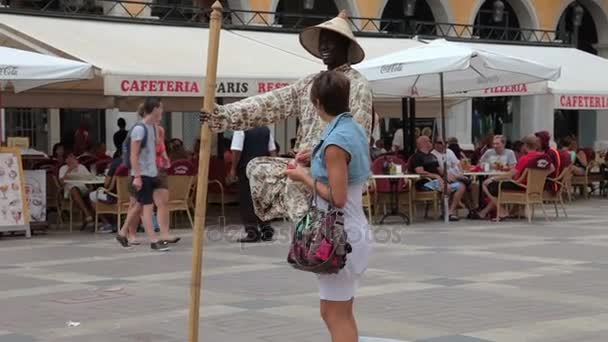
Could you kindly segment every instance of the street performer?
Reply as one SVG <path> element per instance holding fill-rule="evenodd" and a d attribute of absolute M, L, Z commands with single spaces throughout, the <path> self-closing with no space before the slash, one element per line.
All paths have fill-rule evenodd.
<path fill-rule="evenodd" d="M 299 127 L 295 144 L 296 162 L 306 166 L 310 166 L 310 152 L 320 141 L 321 135 L 327 124 L 321 120 L 310 98 L 311 86 L 316 75 L 310 75 L 286 87 L 223 106 L 217 105 L 212 113 L 201 113 L 201 120 L 207 120 L 213 131 L 220 132 L 228 129 L 243 130 L 254 127 L 268 125 L 296 115 L 299 120 Z M 305 28 L 298 38 L 303 47 L 315 57 L 322 59 L 328 70 L 333 70 L 343 73 L 350 81 L 350 98 L 349 103 L 354 120 L 369 134 L 372 120 L 372 91 L 366 79 L 350 66 L 361 62 L 366 55 L 356 40 L 350 28 L 346 12 L 342 11 L 339 16 L 316 26 Z M 306 212 L 311 194 L 305 187 L 286 178 L 284 173 L 292 159 L 265 157 L 259 157 L 248 163 L 247 170 L 256 215 L 264 222 L 287 215 L 294 222 Z"/>

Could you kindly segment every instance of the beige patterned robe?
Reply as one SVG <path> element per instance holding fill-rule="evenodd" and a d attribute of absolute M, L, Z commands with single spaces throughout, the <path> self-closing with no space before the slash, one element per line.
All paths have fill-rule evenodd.
<path fill-rule="evenodd" d="M 289 86 L 223 106 L 216 106 L 209 122 L 212 129 L 217 132 L 229 129 L 236 130 L 245 130 L 253 127 L 271 124 L 296 115 L 300 122 L 295 145 L 296 150 L 312 149 L 319 141 L 326 124 L 318 115 L 310 99 L 310 91 L 315 75 L 310 75 Z M 252 160 L 247 167 L 247 173 L 250 183 L 255 211 L 259 218 L 266 221 L 286 216 L 294 221 L 303 215 L 308 208 L 311 193 L 305 187 L 286 178 L 283 174 L 290 159 L 262 157 Z M 350 79 L 350 108 L 355 120 L 360 123 L 366 132 L 370 132 L 372 117 L 372 92 L 367 80 L 358 72 L 347 64 L 334 70 L 342 72 Z"/>

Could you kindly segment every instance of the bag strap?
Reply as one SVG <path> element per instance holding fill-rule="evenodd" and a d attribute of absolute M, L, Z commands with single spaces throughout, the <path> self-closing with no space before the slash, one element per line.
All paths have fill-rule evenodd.
<path fill-rule="evenodd" d="M 140 127 L 144 130 L 144 134 L 141 141 L 141 145 L 140 149 L 142 149 L 146 147 L 148 134 L 146 126 L 142 122 L 138 122 L 129 130 L 128 135 L 128 139 L 126 139 L 125 138 L 125 142 L 128 140 L 129 146 L 130 149 L 130 143 L 132 139 L 132 133 L 135 128 L 139 126 Z"/>
<path fill-rule="evenodd" d="M 314 178 L 313 189 L 313 195 L 311 199 L 311 207 L 317 207 L 317 203 L 316 199 L 317 195 L 317 184 L 318 180 Z M 330 195 L 329 204 L 329 208 L 331 209 L 335 208 L 335 206 L 333 198 L 333 192 L 331 186 L 328 184 Z"/>
<path fill-rule="evenodd" d="M 139 124 L 144 130 L 144 136 L 143 136 L 141 145 L 142 145 L 140 149 L 145 148 L 147 147 L 147 143 L 148 135 L 147 127 L 143 123 L 139 123 Z"/>

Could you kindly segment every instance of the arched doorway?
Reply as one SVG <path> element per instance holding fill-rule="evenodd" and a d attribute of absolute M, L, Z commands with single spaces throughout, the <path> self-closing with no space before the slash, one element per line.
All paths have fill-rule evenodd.
<path fill-rule="evenodd" d="M 381 30 L 393 33 L 405 34 L 413 36 L 418 35 L 434 35 L 436 32 L 435 17 L 431 7 L 426 0 L 388 0 L 381 15 Z"/>
<path fill-rule="evenodd" d="M 275 23 L 284 27 L 294 29 L 299 29 L 319 24 L 338 15 L 338 9 L 334 0 L 280 0 L 277 5 L 276 10 Z M 302 14 L 306 15 L 305 18 Z"/>
<path fill-rule="evenodd" d="M 597 54 L 597 50 L 593 46 L 598 43 L 598 31 L 594 20 L 589 10 L 583 4 L 576 2 L 572 2 L 561 14 L 556 31 L 557 38 L 570 43 L 577 48 L 593 54 Z"/>
<path fill-rule="evenodd" d="M 520 40 L 520 21 L 514 8 L 509 1 L 497 0 L 485 0 L 482 4 L 477 13 L 474 22 L 473 35 L 481 39 L 502 40 L 512 41 L 513 40 Z"/>
<path fill-rule="evenodd" d="M 493 134 L 501 134 L 506 136 L 512 140 L 516 140 L 513 124 L 513 108 L 517 108 L 518 98 L 510 97 L 488 97 L 486 98 L 474 98 L 472 102 L 472 142 L 476 143 L 483 140 L 487 136 Z M 473 35 L 480 39 L 510 41 L 521 40 L 521 33 L 520 18 L 517 10 L 511 2 L 507 0 L 485 0 L 481 5 L 475 16 L 474 22 Z M 517 3 L 522 8 L 526 8 L 521 3 Z"/>
<path fill-rule="evenodd" d="M 557 38 L 569 43 L 574 47 L 592 54 L 597 54 L 598 52 L 594 46 L 598 43 L 598 31 L 597 26 L 590 9 L 582 2 L 575 1 L 568 5 L 564 10 L 561 15 L 556 28 L 556 32 Z M 581 132 L 586 130 L 584 126 L 589 125 L 593 126 L 595 119 L 594 115 L 581 114 L 585 117 L 579 117 L 580 111 L 576 110 L 555 110 L 554 129 L 555 140 L 559 142 L 569 136 L 579 136 L 579 142 L 582 146 L 590 144 L 595 138 L 595 134 L 581 134 Z"/>

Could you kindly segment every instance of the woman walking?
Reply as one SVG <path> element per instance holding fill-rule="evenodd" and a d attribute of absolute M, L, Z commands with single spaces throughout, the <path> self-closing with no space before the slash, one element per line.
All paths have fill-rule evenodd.
<path fill-rule="evenodd" d="M 299 165 L 286 171 L 286 175 L 291 179 L 302 183 L 312 189 L 316 180 L 317 202 L 320 208 L 327 207 L 331 201 L 336 208 L 341 208 L 344 214 L 344 224 L 353 253 L 348 254 L 346 266 L 336 274 L 319 274 L 320 302 L 321 315 L 328 328 L 333 342 L 358 342 L 358 332 L 353 310 L 354 297 L 360 279 L 367 267 L 371 246 L 368 223 L 363 210 L 362 199 L 363 188 L 370 175 L 370 162 L 367 136 L 362 127 L 353 120 L 353 116 L 349 112 L 349 101 L 350 81 L 339 72 L 329 71 L 320 74 L 313 82 L 311 92 L 311 100 L 317 110 L 319 115 L 328 125 L 321 137 L 321 141 L 313 151 L 301 151 L 296 159 L 300 162 L 310 156 L 311 166 L 311 175 L 304 167 Z"/>
<path fill-rule="evenodd" d="M 164 129 L 160 124 L 160 116 L 151 121 L 155 131 L 155 143 L 154 147 L 155 153 L 155 161 L 158 172 L 157 177 L 154 178 L 154 187 L 152 195 L 153 203 L 156 207 L 157 216 L 160 227 L 160 235 L 158 240 L 168 243 L 177 243 L 181 238 L 170 235 L 169 230 L 169 219 L 168 202 L 169 196 L 167 170 L 170 165 L 170 161 L 167 155 L 165 141 L 165 133 Z M 127 228 L 123 228 L 124 234 L 119 233 L 119 238 L 126 237 L 126 245 L 139 245 L 140 243 L 136 238 L 137 228 L 140 222 L 136 221 L 124 221 Z M 138 107 L 138 115 L 143 118 L 145 114 L 143 104 Z M 131 198 L 131 206 L 137 205 L 135 198 Z M 140 210 L 141 221 L 143 222 L 143 214 Z"/>

